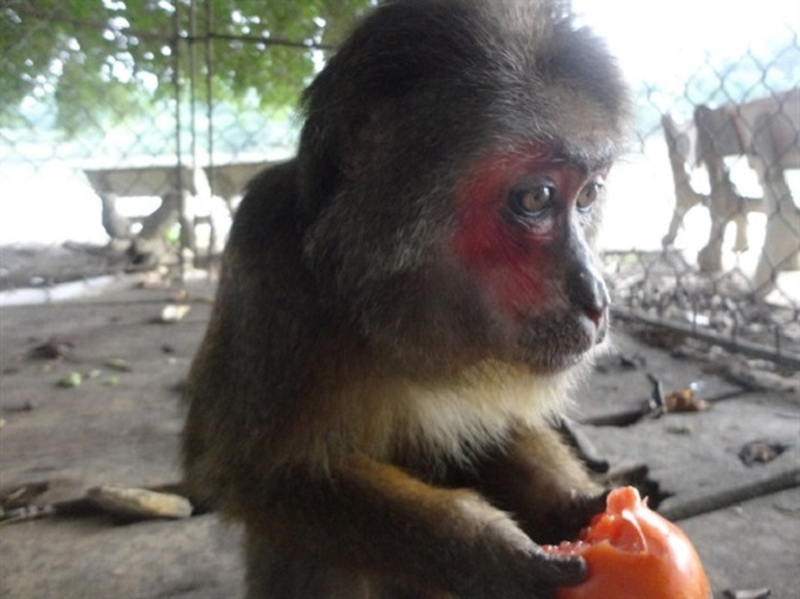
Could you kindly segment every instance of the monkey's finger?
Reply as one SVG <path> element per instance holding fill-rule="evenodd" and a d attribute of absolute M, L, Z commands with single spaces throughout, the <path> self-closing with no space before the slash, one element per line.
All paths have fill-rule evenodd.
<path fill-rule="evenodd" d="M 606 507 L 607 499 L 610 489 L 606 489 L 593 496 L 587 496 L 579 498 L 576 503 L 576 510 L 578 515 L 580 527 L 587 525 L 589 520 L 594 516 L 605 511 Z"/>
<path fill-rule="evenodd" d="M 585 581 L 588 576 L 588 570 L 585 560 L 579 556 L 563 556 L 547 552 L 539 548 L 533 556 L 530 562 L 531 574 L 543 585 L 550 586 L 575 585 Z"/>
<path fill-rule="evenodd" d="M 595 494 L 575 496 L 564 506 L 558 516 L 559 525 L 548 539 L 548 542 L 556 542 L 561 539 L 571 539 L 577 536 L 582 529 L 588 525 L 593 517 L 605 511 L 607 498 L 609 491 L 607 489 Z"/>

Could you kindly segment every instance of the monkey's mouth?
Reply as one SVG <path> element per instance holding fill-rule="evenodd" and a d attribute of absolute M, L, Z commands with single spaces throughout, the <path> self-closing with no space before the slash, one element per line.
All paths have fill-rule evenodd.
<path fill-rule="evenodd" d="M 608 311 L 596 320 L 582 313 L 572 313 L 554 317 L 550 315 L 529 319 L 519 338 L 519 347 L 522 353 L 522 359 L 530 367 L 538 372 L 559 372 L 580 363 L 591 350 L 605 339 L 608 327 Z"/>

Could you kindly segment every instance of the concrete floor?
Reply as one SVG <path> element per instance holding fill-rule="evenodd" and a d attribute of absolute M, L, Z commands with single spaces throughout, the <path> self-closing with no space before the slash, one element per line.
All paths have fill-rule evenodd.
<path fill-rule="evenodd" d="M 649 482 L 663 499 L 659 507 L 688 533 L 702 557 L 718 599 L 725 590 L 769 588 L 774 599 L 800 599 L 800 394 L 747 390 L 729 382 L 699 360 L 675 357 L 618 331 L 613 349 L 600 360 L 591 381 L 582 389 L 573 414 L 601 454 L 617 470 L 643 464 L 649 468 Z M 184 320 L 170 325 L 155 323 L 164 306 L 173 300 L 170 290 L 133 288 L 126 279 L 99 294 L 76 301 L 47 305 L 0 308 L 0 453 L 0 491 L 46 480 L 51 488 L 39 501 L 56 501 L 101 484 L 151 486 L 179 480 L 176 446 L 183 416 L 178 389 L 208 320 L 213 286 L 204 282 L 191 284 L 192 309 Z M 238 597 L 242 591 L 237 529 L 210 514 L 179 521 L 150 521 L 118 526 L 106 517 L 46 518 L 0 526 L 0 596 L 7 599 L 81 599 L 93 597 L 128 599 Z M 645 418 L 624 427 L 619 424 L 652 393 L 647 374 L 657 377 L 666 393 L 693 385 L 702 397 L 715 400 L 708 411 Z M 772 462 L 747 466 L 737 457 L 742 445 L 758 439 L 785 445 L 787 449 Z M 53 338 L 72 344 L 63 359 L 30 359 L 29 350 Z M 90 376 L 75 388 L 61 388 L 56 383 L 73 371 Z M 129 370 L 119 371 L 107 365 L 110 358 L 122 360 Z"/>

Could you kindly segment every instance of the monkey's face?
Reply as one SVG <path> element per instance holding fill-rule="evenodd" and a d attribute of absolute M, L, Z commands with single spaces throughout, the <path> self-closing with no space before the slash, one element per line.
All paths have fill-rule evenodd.
<path fill-rule="evenodd" d="M 490 359 L 522 364 L 536 373 L 556 373 L 576 364 L 604 338 L 607 329 L 609 299 L 591 246 L 599 220 L 611 158 L 607 143 L 582 140 L 574 145 L 579 153 L 544 144 L 526 143 L 511 150 L 491 151 L 454 169 L 454 183 L 426 194 L 424 181 L 407 196 L 393 193 L 394 187 L 379 184 L 380 178 L 350 182 L 309 231 L 306 250 L 309 263 L 319 277 L 327 304 L 333 307 L 334 319 L 352 323 L 371 350 L 404 363 L 411 373 L 438 372 L 443 368 L 459 368 L 477 360 Z M 426 165 L 416 164 L 422 180 Z"/>
<path fill-rule="evenodd" d="M 522 361 L 536 372 L 555 372 L 575 364 L 604 337 L 607 329 L 609 297 L 597 266 L 591 245 L 605 192 L 605 181 L 611 161 L 598 151 L 593 159 L 583 152 L 579 158 L 557 147 L 528 144 L 513 151 L 480 159 L 456 194 L 456 223 L 450 246 L 458 264 L 465 270 L 484 306 L 484 317 L 492 321 L 491 327 L 502 333 L 494 338 L 511 359 Z"/>

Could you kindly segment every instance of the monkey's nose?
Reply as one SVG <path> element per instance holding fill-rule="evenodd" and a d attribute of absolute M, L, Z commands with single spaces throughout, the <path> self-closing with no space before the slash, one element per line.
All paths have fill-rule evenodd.
<path fill-rule="evenodd" d="M 570 300 L 573 306 L 581 310 L 595 325 L 599 327 L 610 302 L 609 296 L 605 284 L 601 278 L 587 269 L 580 269 L 569 277 L 568 285 Z"/>

